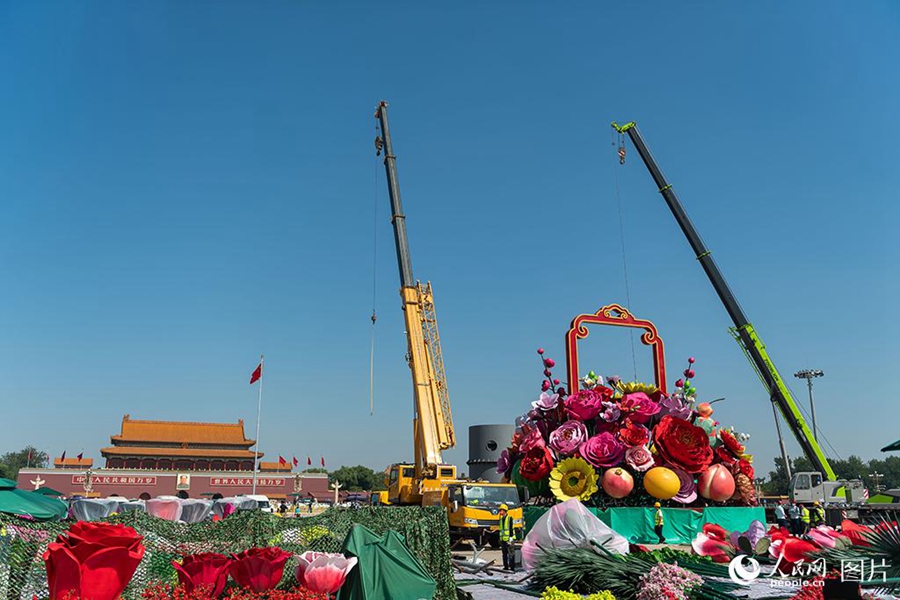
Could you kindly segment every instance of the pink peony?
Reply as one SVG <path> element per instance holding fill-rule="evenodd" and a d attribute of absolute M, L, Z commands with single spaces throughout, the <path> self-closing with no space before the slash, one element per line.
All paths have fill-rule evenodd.
<path fill-rule="evenodd" d="M 529 452 L 532 448 L 542 448 L 546 445 L 539 429 L 533 427 L 522 440 L 519 446 L 519 452 L 524 454 Z"/>
<path fill-rule="evenodd" d="M 619 403 L 621 411 L 628 419 L 636 423 L 647 423 L 652 416 L 660 412 L 660 406 L 643 392 L 635 392 L 630 394 L 626 394 Z"/>
<path fill-rule="evenodd" d="M 639 472 L 645 472 L 654 466 L 655 462 L 652 453 L 644 446 L 636 446 L 628 449 L 625 453 L 625 461 L 629 466 Z"/>
<path fill-rule="evenodd" d="M 549 438 L 549 445 L 553 450 L 562 455 L 572 455 L 588 438 L 588 433 L 585 424 L 579 421 L 571 420 L 566 422 L 550 433 Z"/>
<path fill-rule="evenodd" d="M 579 452 L 586 461 L 596 467 L 609 467 L 618 464 L 622 459 L 625 453 L 624 447 L 616 438 L 612 433 L 604 432 L 590 438 L 581 445 Z"/>
<path fill-rule="evenodd" d="M 589 421 L 597 417 L 603 408 L 604 394 L 599 391 L 600 387 L 590 390 L 579 390 L 578 392 L 567 397 L 565 401 L 565 408 L 572 417 L 581 421 Z"/>

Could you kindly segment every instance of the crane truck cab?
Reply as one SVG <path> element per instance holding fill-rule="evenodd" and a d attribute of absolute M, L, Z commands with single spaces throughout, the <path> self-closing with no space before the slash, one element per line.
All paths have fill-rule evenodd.
<path fill-rule="evenodd" d="M 794 502 L 804 504 L 813 502 L 850 504 L 866 502 L 864 483 L 860 480 L 827 481 L 820 472 L 801 472 L 793 475 L 790 487 L 790 496 Z"/>
<path fill-rule="evenodd" d="M 515 485 L 464 480 L 457 477 L 456 467 L 452 465 L 440 465 L 437 469 L 437 477 L 426 477 L 417 482 L 414 465 L 399 464 L 389 467 L 386 484 L 388 502 L 393 505 L 443 506 L 447 512 L 451 539 L 472 539 L 481 546 L 486 542 L 499 548 L 499 505 L 506 504 L 509 508 L 508 513 L 513 519 L 514 528 L 519 529 L 523 527 L 523 512 L 517 489 Z"/>

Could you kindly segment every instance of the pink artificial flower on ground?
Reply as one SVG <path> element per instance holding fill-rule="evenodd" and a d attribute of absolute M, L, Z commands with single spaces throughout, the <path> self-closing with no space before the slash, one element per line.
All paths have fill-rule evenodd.
<path fill-rule="evenodd" d="M 714 562 L 725 563 L 729 562 L 731 558 L 728 552 L 732 547 L 728 540 L 728 534 L 721 526 L 711 523 L 706 523 L 692 542 L 692 547 L 695 553 L 701 556 L 706 556 L 711 557 Z"/>
<path fill-rule="evenodd" d="M 334 594 L 344 585 L 347 576 L 357 563 L 357 557 L 348 558 L 338 553 L 321 553 L 309 551 L 299 555 L 297 567 L 295 573 L 297 581 L 312 592 L 327 594 Z"/>

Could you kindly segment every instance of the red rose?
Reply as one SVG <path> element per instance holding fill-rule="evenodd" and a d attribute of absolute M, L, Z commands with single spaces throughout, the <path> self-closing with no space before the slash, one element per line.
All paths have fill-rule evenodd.
<path fill-rule="evenodd" d="M 654 445 L 660 456 L 669 464 L 694 474 L 703 472 L 712 463 L 713 451 L 709 444 L 709 438 L 707 432 L 703 429 L 693 425 L 687 421 L 667 415 L 660 422 L 654 429 Z"/>
<path fill-rule="evenodd" d="M 72 597 L 96 600 L 111 600 L 118 598 L 128 584 L 146 552 L 141 537 L 132 527 L 102 523 L 90 523 L 78 521 L 50 544 L 43 556 L 46 566 L 50 600 Z"/>
<path fill-rule="evenodd" d="M 521 460 L 519 466 L 520 475 L 525 479 L 532 481 L 541 481 L 549 475 L 554 466 L 551 450 L 543 445 L 539 447 L 533 447 Z"/>
<path fill-rule="evenodd" d="M 721 429 L 719 432 L 719 436 L 725 447 L 738 458 L 745 452 L 745 448 L 729 430 Z"/>
<path fill-rule="evenodd" d="M 229 564 L 229 572 L 231 576 L 239 586 L 250 589 L 256 592 L 261 592 L 274 589 L 282 578 L 285 564 L 293 555 L 277 547 L 267 547 L 265 548 L 252 548 L 237 554 L 232 554 L 233 561 Z"/>
<path fill-rule="evenodd" d="M 618 434 L 620 440 L 628 446 L 632 447 L 645 445 L 649 442 L 650 436 L 650 431 L 645 426 L 637 424 L 628 419 L 625 426 L 619 429 Z"/>
<path fill-rule="evenodd" d="M 224 590 L 227 581 L 230 558 L 216 553 L 200 553 L 184 557 L 181 563 L 173 560 L 172 564 L 176 571 L 179 582 L 189 595 L 196 590 L 204 590 L 214 598 L 218 598 Z"/>

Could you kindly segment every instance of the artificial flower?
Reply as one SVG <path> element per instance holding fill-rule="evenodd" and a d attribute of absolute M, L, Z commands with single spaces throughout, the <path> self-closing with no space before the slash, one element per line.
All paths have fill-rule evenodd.
<path fill-rule="evenodd" d="M 566 501 L 573 498 L 577 498 L 583 501 L 587 500 L 598 490 L 597 481 L 597 474 L 593 467 L 581 458 L 565 458 L 550 472 L 550 488 L 554 496 L 561 501 Z"/>
<path fill-rule="evenodd" d="M 589 463 L 597 467 L 609 467 L 618 464 L 623 458 L 625 453 L 625 449 L 612 433 L 606 432 L 602 432 L 590 438 L 583 443 L 579 449 L 581 456 Z"/>
<path fill-rule="evenodd" d="M 616 403 L 612 402 L 603 402 L 603 407 L 599 415 L 600 419 L 606 422 L 616 422 L 620 419 L 621 411 Z"/>
<path fill-rule="evenodd" d="M 655 462 L 652 453 L 644 446 L 636 446 L 627 449 L 625 453 L 625 461 L 628 466 L 639 472 L 645 472 L 654 466 Z"/>
<path fill-rule="evenodd" d="M 561 455 L 572 455 L 588 438 L 588 434 L 587 429 L 584 423 L 576 420 L 571 420 L 564 423 L 549 434 L 549 444 L 552 449 Z"/>
<path fill-rule="evenodd" d="M 539 481 L 547 477 L 550 473 L 554 466 L 552 454 L 549 448 L 542 445 L 534 447 L 524 455 L 519 464 L 519 472 L 522 477 L 530 481 Z"/>
<path fill-rule="evenodd" d="M 91 523 L 80 521 L 70 526 L 69 530 L 58 536 L 55 542 L 51 543 L 43 555 L 46 567 L 50 600 L 61 600 L 71 597 L 95 600 L 113 600 L 119 597 L 133 576 L 145 553 L 145 548 L 142 543 L 143 538 L 131 527 L 101 523 Z"/>
<path fill-rule="evenodd" d="M 231 559 L 219 553 L 200 553 L 186 556 L 180 562 L 172 560 L 172 565 L 175 569 L 178 577 L 179 584 L 184 587 L 186 592 L 190 594 L 197 590 L 203 590 L 212 598 L 218 598 L 224 590 L 228 576 L 228 569 Z"/>
<path fill-rule="evenodd" d="M 512 463 L 510 455 L 509 449 L 504 449 L 501 453 L 497 461 L 496 471 L 500 474 L 506 474 L 510 470 Z"/>
<path fill-rule="evenodd" d="M 678 477 L 680 482 L 680 487 L 678 493 L 671 499 L 682 504 L 690 504 L 698 498 L 697 485 L 692 475 L 679 468 L 674 468 L 673 471 Z"/>
<path fill-rule="evenodd" d="M 633 422 L 629 420 L 619 429 L 618 434 L 619 439 L 627 446 L 631 447 L 640 446 L 644 446 L 650 441 L 650 432 L 648 428 L 642 425 Z"/>
<path fill-rule="evenodd" d="M 691 544 L 694 551 L 697 555 L 711 557 L 714 562 L 726 563 L 730 561 L 734 549 L 728 541 L 728 534 L 721 526 L 711 523 L 705 523 Z"/>
<path fill-rule="evenodd" d="M 718 435 L 723 444 L 735 457 L 738 457 L 745 453 L 745 448 L 738 440 L 731 431 L 724 429 L 720 429 Z"/>
<path fill-rule="evenodd" d="M 312 592 L 326 594 L 334 594 L 343 586 L 350 571 L 356 566 L 358 560 L 355 556 L 348 558 L 339 553 L 322 553 L 309 551 L 299 555 L 295 574 L 297 581 Z"/>
<path fill-rule="evenodd" d="M 555 409 L 559 402 L 559 394 L 553 394 L 541 393 L 540 398 L 532 403 L 532 408 L 537 411 L 544 412 L 549 412 Z"/>
<path fill-rule="evenodd" d="M 519 445 L 519 452 L 526 454 L 534 448 L 543 448 L 546 444 L 540 430 L 536 427 L 530 429 L 526 435 L 522 439 Z"/>
<path fill-rule="evenodd" d="M 634 392 L 626 394 L 620 401 L 619 405 L 621 412 L 630 420 L 636 423 L 647 423 L 653 415 L 659 413 L 661 409 L 659 405 L 655 402 L 644 392 Z"/>
<path fill-rule="evenodd" d="M 668 415 L 687 420 L 692 413 L 692 408 L 687 404 L 677 395 L 673 395 L 669 396 L 665 396 L 660 399 L 659 404 L 661 408 L 661 413 L 663 416 Z"/>
<path fill-rule="evenodd" d="M 684 420 L 666 415 L 654 429 L 654 446 L 662 459 L 670 465 L 680 468 L 689 473 L 695 474 L 704 471 L 712 463 L 713 453 L 709 443 L 709 437 L 703 429 Z"/>
<path fill-rule="evenodd" d="M 251 548 L 238 554 L 232 554 L 233 560 L 229 566 L 229 573 L 236 583 L 242 587 L 248 588 L 256 592 L 261 592 L 274 589 L 282 578 L 286 562 L 293 555 L 277 547 L 266 547 L 264 548 Z"/>
<path fill-rule="evenodd" d="M 721 445 L 716 447 L 714 451 L 714 457 L 716 461 L 726 465 L 731 466 L 735 464 L 736 460 L 733 454 L 724 447 Z"/>
<path fill-rule="evenodd" d="M 588 421 L 596 418 L 602 409 L 603 396 L 599 390 L 606 389 L 601 387 L 589 390 L 581 390 L 567 397 L 564 403 L 567 411 L 571 417 L 583 421 Z"/>

